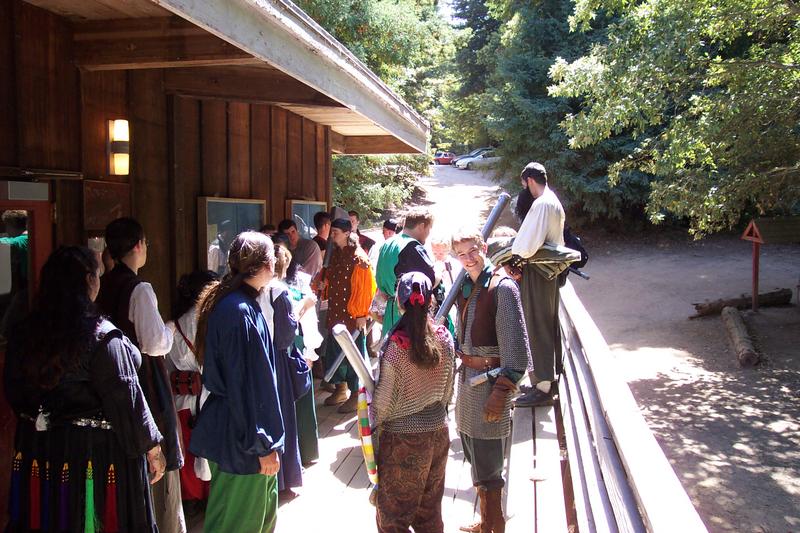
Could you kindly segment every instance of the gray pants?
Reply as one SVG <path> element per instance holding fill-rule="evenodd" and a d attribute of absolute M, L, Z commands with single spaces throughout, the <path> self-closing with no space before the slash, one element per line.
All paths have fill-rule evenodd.
<path fill-rule="evenodd" d="M 560 298 L 557 278 L 549 281 L 532 265 L 525 265 L 521 285 L 521 297 L 534 368 L 532 380 L 535 384 L 542 381 L 554 381 L 556 375 L 561 373 L 561 358 L 562 354 L 560 330 L 558 314 Z"/>
<path fill-rule="evenodd" d="M 156 522 L 161 533 L 186 533 L 186 528 L 182 504 L 179 469 L 166 472 L 162 478 L 154 485 L 150 485 Z"/>
<path fill-rule="evenodd" d="M 474 487 L 482 486 L 489 490 L 504 488 L 505 483 L 503 476 L 505 443 L 507 439 L 481 439 L 473 438 L 463 433 L 460 433 L 464 454 L 471 467 L 471 474 Z"/>

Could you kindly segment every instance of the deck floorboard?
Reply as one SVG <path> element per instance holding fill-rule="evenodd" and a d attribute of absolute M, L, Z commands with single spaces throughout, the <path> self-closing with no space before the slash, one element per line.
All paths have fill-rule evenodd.
<path fill-rule="evenodd" d="M 294 489 L 295 497 L 281 499 L 278 514 L 278 532 L 288 531 L 368 532 L 375 530 L 375 509 L 369 502 L 371 487 L 365 468 L 357 431 L 355 414 L 339 414 L 334 407 L 324 405 L 324 398 L 329 395 L 315 386 L 315 397 L 317 408 L 320 458 L 305 468 L 302 487 Z M 473 522 L 478 519 L 476 490 L 472 485 L 469 463 L 465 460 L 460 438 L 456 431 L 451 407 L 450 437 L 451 442 L 445 479 L 445 491 L 442 504 L 445 532 L 457 532 L 459 526 Z M 190 533 L 202 532 L 202 519 L 193 519 L 189 529 Z M 529 528 L 523 527 L 520 531 L 532 531 L 532 523 Z M 507 531 L 517 531 L 516 525 Z M 518 431 L 518 439 L 525 440 Z"/>

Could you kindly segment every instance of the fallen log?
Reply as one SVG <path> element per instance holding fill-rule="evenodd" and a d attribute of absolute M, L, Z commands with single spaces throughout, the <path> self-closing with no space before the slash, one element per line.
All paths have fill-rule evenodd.
<path fill-rule="evenodd" d="M 751 367 L 758 363 L 760 358 L 754 347 L 750 338 L 743 320 L 738 310 L 732 307 L 724 307 L 721 313 L 721 317 L 727 331 L 729 340 L 736 353 L 737 359 L 741 367 Z"/>
<path fill-rule="evenodd" d="M 688 318 L 692 319 L 705 316 L 720 314 L 724 307 L 731 307 L 742 310 L 751 308 L 752 303 L 752 299 L 750 295 L 743 295 L 737 298 L 723 299 L 691 304 L 695 307 L 696 313 Z M 778 289 L 771 292 L 758 294 L 758 305 L 761 307 L 772 306 L 787 305 L 791 302 L 792 292 L 790 289 Z"/>

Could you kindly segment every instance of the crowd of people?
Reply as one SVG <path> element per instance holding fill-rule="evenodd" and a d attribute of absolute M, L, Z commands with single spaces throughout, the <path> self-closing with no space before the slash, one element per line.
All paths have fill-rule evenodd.
<path fill-rule="evenodd" d="M 527 374 L 534 386 L 516 402 L 523 407 L 551 402 L 559 369 L 558 279 L 542 273 L 531 259 L 544 244 L 563 245 L 564 209 L 548 186 L 545 167 L 533 162 L 523 169 L 516 211 L 522 224 L 518 234 L 503 228 L 487 242 L 477 228 L 431 237 L 435 218 L 427 208 L 410 208 L 402 222 L 386 219 L 381 243 L 359 233 L 360 215 L 354 211 L 340 217 L 322 212 L 314 216 L 315 238 L 304 239 L 293 220 L 236 235 L 218 227 L 213 267 L 181 276 L 172 320 L 163 321 L 153 286 L 138 275 L 148 259 L 148 242 L 141 224 L 129 217 L 112 221 L 105 230 L 107 267 L 96 253 L 79 246 L 58 248 L 44 265 L 32 311 L 10 331 L 4 379 L 6 396 L 18 419 L 9 506 L 9 531 L 186 531 L 186 516 L 204 510 L 205 531 L 274 532 L 279 495 L 303 484 L 303 468 L 319 458 L 312 367 L 326 377 L 318 385 L 330 393 L 323 402 L 343 413 L 356 412 L 360 379 L 332 336 L 333 325 L 344 324 L 366 359 L 371 329 L 381 330 L 377 381 L 370 408 L 377 435 L 377 461 L 380 484 L 375 496 L 377 529 L 382 532 L 441 532 L 445 470 L 449 447 L 449 408 L 455 395 L 455 422 L 480 500 L 480 522 L 463 526 L 462 531 L 504 532 L 501 496 L 504 487 L 503 454 L 511 426 L 511 409 Z M 433 318 L 450 291 L 457 291 L 454 308 L 440 325 Z M 465 282 L 456 284 L 462 269 Z"/>

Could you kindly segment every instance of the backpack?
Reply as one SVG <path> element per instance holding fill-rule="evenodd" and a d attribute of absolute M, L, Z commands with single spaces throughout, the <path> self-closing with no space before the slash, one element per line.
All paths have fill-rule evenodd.
<path fill-rule="evenodd" d="M 571 231 L 570 227 L 565 225 L 563 234 L 565 246 L 580 253 L 581 257 L 580 261 L 571 264 L 570 267 L 558 276 L 558 286 L 563 288 L 571 268 L 580 269 L 585 266 L 588 261 L 589 257 L 588 253 L 582 243 L 581 239 Z M 588 276 L 581 276 L 588 280 Z"/>
<path fill-rule="evenodd" d="M 566 247 L 580 252 L 581 256 L 581 260 L 570 265 L 575 268 L 583 268 L 588 261 L 589 255 L 582 243 L 582 241 L 580 237 L 574 234 L 569 226 L 565 226 L 563 235 L 565 244 Z"/>

